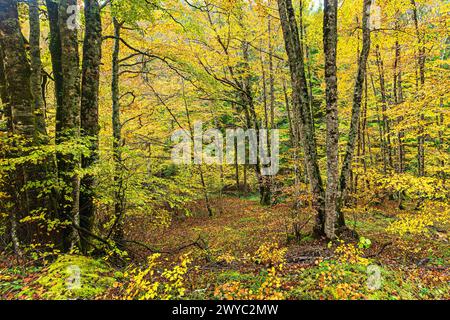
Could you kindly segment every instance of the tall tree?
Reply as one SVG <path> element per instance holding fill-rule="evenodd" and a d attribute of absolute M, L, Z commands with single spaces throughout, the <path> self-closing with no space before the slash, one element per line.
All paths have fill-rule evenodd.
<path fill-rule="evenodd" d="M 419 69 L 419 73 L 418 77 L 420 81 L 420 89 L 419 87 L 419 83 L 416 79 L 417 90 L 422 89 L 425 83 L 425 69 L 426 53 L 424 43 L 424 36 L 420 29 L 419 23 L 418 8 L 415 0 L 411 0 L 413 18 L 416 34 L 418 48 L 417 59 L 417 64 Z M 417 141 L 418 141 L 417 148 L 418 176 L 425 176 L 425 134 L 423 124 L 425 117 L 423 113 L 420 113 L 419 120 Z"/>
<path fill-rule="evenodd" d="M 59 4 L 53 0 L 46 0 L 46 4 L 48 17 L 49 21 L 49 27 L 50 31 L 49 36 L 49 49 L 51 57 L 52 66 L 54 82 L 56 102 L 57 108 L 61 108 L 63 96 L 62 87 L 63 80 L 62 73 L 62 65 L 61 58 L 62 52 L 60 35 L 59 28 Z M 56 120 L 58 123 L 59 119 L 57 118 Z M 59 116 L 59 113 L 57 113 L 57 117 Z"/>
<path fill-rule="evenodd" d="M 122 139 L 120 115 L 120 103 L 119 72 L 120 36 L 122 25 L 114 16 L 113 20 L 114 32 L 114 42 L 112 58 L 112 80 L 111 84 L 112 96 L 112 116 L 113 138 L 113 144 L 114 162 L 115 166 L 114 171 L 114 207 L 115 221 L 112 229 L 111 229 L 113 238 L 120 246 L 124 238 L 123 221 L 125 210 L 125 202 L 123 181 L 121 172 L 122 168 Z"/>
<path fill-rule="evenodd" d="M 367 68 L 367 61 L 370 51 L 371 42 L 370 35 L 370 13 L 372 0 L 364 0 L 363 4 L 362 21 L 363 42 L 359 57 L 357 74 L 355 82 L 353 97 L 351 121 L 348 136 L 348 141 L 341 171 L 339 182 L 340 197 L 338 201 L 338 219 L 337 224 L 340 229 L 345 228 L 345 218 L 342 209 L 346 195 L 355 148 L 361 110 L 361 104 L 364 81 Z"/>
<path fill-rule="evenodd" d="M 82 158 L 82 167 L 88 169 L 98 160 L 98 137 L 100 129 L 98 120 L 99 114 L 99 87 L 101 56 L 102 34 L 100 7 L 97 0 L 84 0 L 85 24 L 85 33 L 83 47 L 82 77 L 81 96 L 81 134 L 89 139 L 90 147 L 90 154 Z M 87 174 L 81 179 L 80 200 L 80 226 L 86 230 L 91 231 L 93 226 L 93 220 L 95 216 L 94 191 L 95 180 L 93 174 Z M 84 251 L 87 247 L 87 243 L 82 239 L 81 243 Z"/>
<path fill-rule="evenodd" d="M 61 45 L 62 87 L 62 96 L 61 105 L 57 107 L 56 117 L 57 121 L 56 126 L 56 142 L 60 144 L 72 141 L 76 141 L 80 136 L 80 77 L 79 62 L 78 39 L 78 31 L 77 27 L 70 24 L 70 20 L 72 13 L 69 6 L 77 6 L 77 0 L 61 0 L 58 10 L 59 19 L 58 23 Z M 76 228 L 79 224 L 79 176 L 77 172 L 80 165 L 80 160 L 78 155 L 70 152 L 59 152 L 57 155 L 57 162 L 59 178 L 63 182 L 64 188 L 60 197 L 60 212 L 61 218 L 69 222 L 74 227 L 67 227 L 64 231 L 63 246 L 64 250 L 69 250 L 79 246 L 79 236 Z"/>
<path fill-rule="evenodd" d="M 292 89 L 293 89 L 292 99 L 294 112 L 298 114 L 300 133 L 306 160 L 306 166 L 311 189 L 314 199 L 314 208 L 317 212 L 314 230 L 315 236 L 324 236 L 324 214 L 325 206 L 323 185 L 317 160 L 317 154 L 315 137 L 312 118 L 309 108 L 309 98 L 305 71 L 303 47 L 301 45 L 294 11 L 291 0 L 278 0 L 278 7 L 286 50 L 288 57 L 291 76 Z"/>
<path fill-rule="evenodd" d="M 326 147 L 327 153 L 327 182 L 325 204 L 325 233 L 329 239 L 335 238 L 335 227 L 338 192 L 338 181 L 339 175 L 338 168 L 339 162 L 338 155 L 339 127 L 338 121 L 337 70 L 336 62 L 337 48 L 337 14 L 338 0 L 325 0 L 324 7 L 324 20 L 323 24 L 324 32 L 325 79 L 326 85 L 326 103 L 327 143 Z"/>
<path fill-rule="evenodd" d="M 11 132 L 12 130 L 12 123 L 11 106 L 9 102 L 7 86 L 6 80 L 6 76 L 4 68 L 4 57 L 1 42 L 0 40 L 0 97 L 2 104 L 2 120 L 4 120 L 6 127 L 7 132 Z"/>
<path fill-rule="evenodd" d="M 42 67 L 40 51 L 40 38 L 41 34 L 40 31 L 39 8 L 37 0 L 29 0 L 29 12 L 30 34 L 29 39 L 31 62 L 31 88 L 33 99 L 34 113 L 36 117 L 36 126 L 39 133 L 45 136 L 47 135 L 45 120 L 45 113 L 41 91 L 42 74 L 41 73 Z"/>
<path fill-rule="evenodd" d="M 31 74 L 30 65 L 27 59 L 24 42 L 20 28 L 18 16 L 17 2 L 13 0 L 0 0 L 0 31 L 4 70 L 9 103 L 11 108 L 12 132 L 21 135 L 29 139 L 34 139 L 35 135 L 35 117 L 33 113 L 32 95 L 30 87 L 30 76 Z"/>

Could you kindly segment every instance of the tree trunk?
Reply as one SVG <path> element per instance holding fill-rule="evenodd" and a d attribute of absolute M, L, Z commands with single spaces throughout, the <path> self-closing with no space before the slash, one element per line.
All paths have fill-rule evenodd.
<path fill-rule="evenodd" d="M 0 40 L 0 97 L 2 104 L 2 118 L 5 122 L 7 132 L 12 132 L 12 121 L 11 106 L 9 102 L 8 92 L 7 88 L 6 77 L 4 67 L 4 58 L 2 46 Z"/>
<path fill-rule="evenodd" d="M 325 207 L 323 186 L 317 159 L 316 143 L 311 114 L 309 108 L 309 98 L 305 73 L 304 58 L 303 49 L 301 45 L 294 11 L 291 0 L 278 0 L 278 6 L 283 33 L 286 51 L 288 56 L 293 92 L 292 99 L 294 108 L 294 112 L 298 114 L 300 132 L 301 139 L 304 149 L 307 171 L 311 189 L 314 199 L 313 206 L 317 213 L 314 231 L 315 236 L 319 237 L 324 235 L 324 213 Z"/>
<path fill-rule="evenodd" d="M 338 194 L 338 181 L 339 177 L 338 170 L 339 163 L 338 154 L 339 133 L 337 97 L 337 69 L 336 64 L 337 42 L 337 0 L 325 0 L 324 9 L 324 21 L 323 25 L 324 31 L 324 45 L 325 67 L 326 97 L 327 144 L 326 148 L 327 152 L 327 182 L 325 202 L 325 233 L 327 238 L 331 239 L 335 238 L 335 225 L 337 214 L 336 214 Z"/>
<path fill-rule="evenodd" d="M 67 22 L 71 14 L 68 6 L 78 5 L 76 0 L 61 0 L 58 10 L 59 20 L 59 31 L 61 44 L 62 90 L 62 98 L 61 105 L 57 107 L 56 117 L 57 121 L 56 126 L 56 141 L 58 144 L 65 143 L 76 140 L 80 137 L 80 77 L 78 43 L 78 33 L 77 29 L 71 29 Z M 60 197 L 60 208 L 61 218 L 75 225 L 75 227 L 67 227 L 64 232 L 63 247 L 67 251 L 79 246 L 79 236 L 76 228 L 79 224 L 79 177 L 76 171 L 80 168 L 80 159 L 78 154 L 57 153 L 58 174 L 61 180 L 64 184 L 64 189 Z"/>
<path fill-rule="evenodd" d="M 41 91 L 41 87 L 42 77 L 41 72 L 42 68 L 40 50 L 40 25 L 38 4 L 37 0 L 29 0 L 29 13 L 30 33 L 29 40 L 31 60 L 31 90 L 33 97 L 33 102 L 34 112 L 36 119 L 36 128 L 40 134 L 46 137 L 47 135 L 45 120 L 45 114 L 43 101 Z"/>
<path fill-rule="evenodd" d="M 59 27 L 59 16 L 58 3 L 51 0 L 46 0 L 46 4 L 49 22 L 50 32 L 49 39 L 49 49 L 51 57 L 52 66 L 55 89 L 55 93 L 57 109 L 62 106 L 63 94 L 62 90 L 63 90 L 62 64 L 61 59 L 62 54 L 61 41 Z M 56 122 L 60 121 L 57 117 Z"/>
<path fill-rule="evenodd" d="M 113 18 L 114 32 L 114 44 L 112 58 L 112 81 L 111 85 L 112 97 L 112 116 L 113 138 L 114 171 L 114 210 L 115 222 L 112 230 L 113 234 L 113 240 L 122 248 L 124 237 L 124 226 L 125 204 L 125 200 L 123 180 L 121 173 L 122 169 L 122 151 L 121 149 L 123 145 L 121 133 L 120 108 L 119 94 L 119 64 L 120 42 L 120 33 L 122 25 L 118 22 L 116 18 Z"/>
<path fill-rule="evenodd" d="M 82 168 L 89 169 L 98 159 L 98 137 L 100 129 L 98 120 L 99 110 L 99 87 L 102 39 L 102 28 L 101 23 L 100 8 L 97 0 L 85 0 L 85 25 L 86 29 L 85 34 L 83 48 L 82 81 L 81 94 L 81 132 L 83 136 L 89 138 L 90 148 L 90 154 L 82 158 Z M 93 224 L 95 216 L 94 193 L 95 179 L 92 174 L 87 174 L 81 179 L 80 202 L 80 226 L 88 231 L 92 231 Z M 82 248 L 86 252 L 88 246 L 87 242 L 82 240 Z"/>
<path fill-rule="evenodd" d="M 412 9 L 413 15 L 413 19 L 416 32 L 417 41 L 418 47 L 418 53 L 417 62 L 419 70 L 419 75 L 421 90 L 425 83 L 425 60 L 426 60 L 424 43 L 424 35 L 420 31 L 419 24 L 419 20 L 418 16 L 417 7 L 415 0 L 411 0 Z M 421 176 L 425 176 L 425 136 L 423 124 L 425 120 L 425 116 L 422 112 L 419 117 L 418 123 L 418 143 L 417 147 L 418 175 Z M 419 91 L 418 82 L 416 79 L 417 87 L 417 91 Z"/>
<path fill-rule="evenodd" d="M 3 63 L 8 97 L 11 110 L 12 129 L 12 133 L 22 135 L 26 138 L 31 139 L 35 139 L 35 117 L 33 113 L 32 95 L 30 87 L 30 80 L 31 70 L 26 55 L 23 38 L 21 32 L 18 17 L 17 5 L 16 1 L 8 0 L 0 0 L 0 38 L 3 56 Z"/>
<path fill-rule="evenodd" d="M 393 168 L 392 153 L 392 149 L 390 137 L 390 125 L 388 117 L 386 116 L 387 108 L 387 95 L 386 91 L 384 69 L 383 62 L 381 56 L 379 45 L 376 45 L 376 62 L 378 70 L 380 89 L 381 96 L 382 116 L 383 131 L 384 135 L 385 147 L 385 156 L 388 156 L 385 160 L 389 165 L 389 167 Z"/>
<path fill-rule="evenodd" d="M 338 201 L 338 219 L 337 223 L 339 228 L 341 229 L 345 227 L 345 219 L 342 210 L 350 176 L 352 162 L 355 148 L 356 138 L 361 108 L 362 94 L 365 75 L 367 67 L 367 61 L 370 50 L 370 9 L 372 1 L 370 0 L 364 0 L 362 17 L 363 43 L 358 63 L 358 69 L 355 84 L 353 98 L 352 113 L 347 146 L 339 181 L 340 198 Z"/>

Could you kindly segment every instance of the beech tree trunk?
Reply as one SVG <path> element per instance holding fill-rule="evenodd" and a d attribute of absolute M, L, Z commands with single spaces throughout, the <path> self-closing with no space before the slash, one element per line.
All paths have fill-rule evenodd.
<path fill-rule="evenodd" d="M 11 110 L 11 128 L 13 133 L 21 135 L 26 138 L 31 139 L 35 139 L 35 117 L 33 113 L 33 99 L 30 87 L 30 77 L 31 73 L 30 66 L 26 56 L 24 41 L 22 36 L 18 18 L 17 3 L 12 0 L 0 0 L 0 38 L 3 57 L 3 62 L 6 84 L 6 90 Z"/>
<path fill-rule="evenodd" d="M 124 226 L 125 204 L 124 187 L 121 173 L 122 169 L 122 141 L 120 116 L 119 85 L 119 64 L 120 42 L 120 37 L 121 25 L 116 18 L 113 18 L 114 32 L 114 43 L 112 59 L 112 81 L 111 85 L 112 95 L 112 116 L 113 138 L 113 151 L 115 167 L 114 172 L 114 209 L 115 221 L 112 230 L 113 234 L 113 238 L 121 247 L 124 237 Z"/>
<path fill-rule="evenodd" d="M 2 104 L 2 108 L 1 111 L 2 115 L 1 119 L 5 122 L 7 132 L 12 132 L 12 123 L 11 106 L 9 102 L 8 92 L 7 88 L 6 77 L 4 67 L 4 58 L 1 40 L 0 41 L 0 96 Z"/>
<path fill-rule="evenodd" d="M 313 206 L 317 213 L 314 231 L 316 237 L 324 236 L 324 220 L 325 210 L 324 191 L 317 159 L 316 143 L 312 119 L 309 107 L 309 98 L 305 73 L 304 57 L 303 48 L 300 42 L 298 30 L 294 11 L 291 0 L 278 0 L 278 6 L 283 33 L 286 51 L 288 56 L 293 91 L 292 98 L 294 112 L 298 114 L 300 133 L 305 155 L 307 171 L 311 189 L 314 199 Z"/>
<path fill-rule="evenodd" d="M 46 4 L 49 22 L 50 31 L 49 38 L 49 49 L 51 58 L 53 74 L 57 109 L 62 106 L 62 101 L 63 97 L 62 86 L 63 81 L 62 72 L 61 55 L 62 57 L 61 41 L 59 27 L 59 14 L 58 3 L 51 0 L 46 0 Z M 59 119 L 57 118 L 56 120 L 58 123 Z M 57 117 L 59 114 L 57 113 Z"/>
<path fill-rule="evenodd" d="M 411 0 L 413 19 L 415 27 L 418 47 L 417 63 L 419 70 L 419 79 L 416 80 L 417 88 L 417 91 L 423 87 L 425 83 L 425 60 L 426 60 L 424 43 L 423 34 L 421 34 L 419 26 L 419 19 L 417 9 L 417 5 L 415 0 Z M 419 117 L 418 124 L 417 150 L 418 174 L 420 176 L 425 176 L 425 136 L 423 124 L 425 117 L 422 112 Z M 419 82 L 417 80 L 420 80 L 420 88 L 418 87 Z"/>
<path fill-rule="evenodd" d="M 326 105 L 327 143 L 326 147 L 327 153 L 327 182 L 325 202 L 325 234 L 330 239 L 335 238 L 335 224 L 337 215 L 338 183 L 339 178 L 338 167 L 338 149 L 339 133 L 337 97 L 337 69 L 336 65 L 337 43 L 337 0 L 325 0 L 324 7 L 324 45 L 325 67 L 326 97 Z"/>
<path fill-rule="evenodd" d="M 57 107 L 56 118 L 56 142 L 59 144 L 77 140 L 80 136 L 80 77 L 78 43 L 78 32 L 77 28 L 70 28 L 68 22 L 71 13 L 68 9 L 69 6 L 77 5 L 77 0 L 61 0 L 58 10 L 58 22 L 61 45 L 62 89 L 61 105 Z M 64 190 L 60 196 L 60 214 L 62 219 L 70 222 L 73 227 L 67 227 L 64 232 L 63 239 L 63 248 L 67 251 L 79 246 L 79 236 L 76 228 L 79 224 L 79 195 L 80 183 L 78 174 L 76 172 L 80 165 L 80 159 L 78 155 L 64 152 L 57 154 L 57 160 L 58 172 L 60 179 L 64 184 Z"/>
<path fill-rule="evenodd" d="M 89 138 L 91 154 L 82 158 L 82 167 L 86 169 L 90 168 L 98 159 L 98 137 L 100 129 L 99 124 L 99 87 L 102 39 L 102 29 L 99 2 L 96 0 L 85 0 L 85 20 L 86 28 L 83 46 L 82 81 L 81 94 L 81 132 L 83 136 Z M 88 231 L 92 231 L 93 224 L 95 216 L 94 193 L 95 179 L 93 175 L 87 174 L 81 179 L 80 202 L 80 226 Z M 81 242 L 84 252 L 87 248 L 87 242 L 82 240 Z"/>
<path fill-rule="evenodd" d="M 45 113 L 41 90 L 42 75 L 41 72 L 42 68 L 40 50 L 40 30 L 39 9 L 37 0 L 29 0 L 29 13 L 30 33 L 29 40 L 31 60 L 31 89 L 33 100 L 34 113 L 36 118 L 36 130 L 46 138 L 47 134 L 45 120 Z"/>
<path fill-rule="evenodd" d="M 345 218 L 342 210 L 350 177 L 351 169 L 354 153 L 357 133 L 361 109 L 361 106 L 363 87 L 367 66 L 367 60 L 369 55 L 371 42 L 370 39 L 370 9 L 372 1 L 370 0 L 364 0 L 362 17 L 363 42 L 358 63 L 358 69 L 355 84 L 353 98 L 352 113 L 347 146 L 339 181 L 340 198 L 338 202 L 338 217 L 337 226 L 341 229 L 345 228 Z"/>

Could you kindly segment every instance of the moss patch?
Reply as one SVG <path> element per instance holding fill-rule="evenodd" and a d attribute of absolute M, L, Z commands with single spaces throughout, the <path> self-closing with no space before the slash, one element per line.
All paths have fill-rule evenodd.
<path fill-rule="evenodd" d="M 92 299 L 104 292 L 110 286 L 114 283 L 115 279 L 111 276 L 112 272 L 102 261 L 86 257 L 74 255 L 65 255 L 60 257 L 47 268 L 43 270 L 43 275 L 37 281 L 45 290 L 44 298 L 56 300 L 75 299 Z"/>

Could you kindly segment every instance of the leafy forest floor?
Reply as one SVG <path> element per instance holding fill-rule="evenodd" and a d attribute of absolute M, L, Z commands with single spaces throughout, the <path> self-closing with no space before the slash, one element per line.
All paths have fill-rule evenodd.
<path fill-rule="evenodd" d="M 429 236 L 398 236 L 387 232 L 386 227 L 395 220 L 398 213 L 395 204 L 388 202 L 372 207 L 364 213 L 347 217 L 348 226 L 361 235 L 359 240 L 331 243 L 314 239 L 307 235 L 313 222 L 307 215 L 297 218 L 302 227 L 300 241 L 290 235 L 291 224 L 290 205 L 285 203 L 267 207 L 260 206 L 256 197 L 241 198 L 228 196 L 221 200 L 213 199 L 215 217 L 208 217 L 201 202 L 192 204 L 191 211 L 196 213 L 189 217 L 174 219 L 168 227 L 161 230 L 153 230 L 147 226 L 145 217 L 133 219 L 129 224 L 134 233 L 130 235 L 128 263 L 121 267 L 106 258 L 96 259 L 73 255 L 63 255 L 52 261 L 51 257 L 19 260 L 9 255 L 0 255 L 0 299 L 171 299 L 175 298 L 190 299 L 450 299 L 450 248 L 448 240 L 448 227 L 433 229 Z M 72 265 L 78 266 L 81 279 L 78 287 L 70 287 Z"/>

